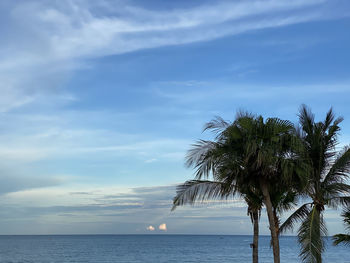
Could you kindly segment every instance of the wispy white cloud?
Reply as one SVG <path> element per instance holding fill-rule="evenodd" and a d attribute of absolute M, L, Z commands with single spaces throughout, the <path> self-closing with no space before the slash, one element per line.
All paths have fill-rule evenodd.
<path fill-rule="evenodd" d="M 20 173 L 18 170 L 12 171 L 8 169 L 3 169 L 2 167 L 0 178 L 1 183 L 0 186 L 0 195 L 2 196 L 4 194 L 21 191 L 31 189 L 44 188 L 56 186 L 64 184 L 67 179 L 63 176 L 52 175 L 42 176 L 34 175 L 28 176 L 24 172 Z"/>
<path fill-rule="evenodd" d="M 152 10 L 136 6 L 127 1 L 117 1 L 90 2 L 77 0 L 73 1 L 64 0 L 59 2 L 35 1 L 18 1 L 3 6 L 7 20 L 2 27 L 11 28 L 11 32 L 7 34 L 6 42 L 0 42 L 0 90 L 7 95 L 0 100 L 0 111 L 4 112 L 31 103 L 40 101 L 37 95 L 46 90 L 54 90 L 62 84 L 69 71 L 85 64 L 84 59 L 134 51 L 147 48 L 152 48 L 170 45 L 176 45 L 209 40 L 228 35 L 238 34 L 252 30 L 284 26 L 297 23 L 323 19 L 327 19 L 347 15 L 340 12 L 332 12 L 330 8 L 326 9 L 328 2 L 324 0 L 298 1 L 257 0 L 253 1 L 222 1 L 193 7 L 185 9 L 178 8 L 174 10 Z"/>
<path fill-rule="evenodd" d="M 335 17 L 342 14 L 327 14 L 321 5 L 327 1 L 322 0 L 304 1 L 283 1 L 269 0 L 265 1 L 218 2 L 195 7 L 190 9 L 180 9 L 169 11 L 158 11 L 148 10 L 130 5 L 126 2 L 118 3 L 118 11 L 107 16 L 94 13 L 95 6 L 81 1 L 70 1 L 69 3 L 49 6 L 42 3 L 39 7 L 27 5 L 26 9 L 32 10 L 32 24 L 40 23 L 50 49 L 52 59 L 64 59 L 78 57 L 94 57 L 113 54 L 119 54 L 140 49 L 157 47 L 167 45 L 174 45 L 214 39 L 222 36 L 242 33 L 251 30 L 283 26 L 302 22 Z M 110 8 L 115 9 L 115 2 L 108 1 L 104 4 Z M 52 33 L 48 33 L 49 29 Z"/>
<path fill-rule="evenodd" d="M 11 142 L 4 142 L 0 150 L 0 156 L 3 161 L 32 162 L 45 159 L 68 157 L 80 156 L 78 158 L 84 158 L 84 156 L 97 156 L 103 154 L 111 156 L 121 155 L 125 157 L 130 156 L 138 157 L 146 163 L 153 163 L 160 159 L 177 160 L 184 157 L 185 152 L 190 142 L 186 140 L 178 139 L 140 140 L 137 142 L 123 142 L 117 134 L 110 134 L 114 137 L 109 137 L 109 143 L 114 141 L 114 145 L 110 145 L 107 140 L 105 143 L 100 139 L 100 146 L 96 140 L 91 145 L 91 138 L 96 138 L 106 133 L 99 131 L 94 131 L 91 129 L 86 131 L 80 130 L 61 131 L 64 132 L 71 132 L 71 138 L 65 138 L 63 134 L 49 135 L 45 138 L 39 139 L 36 134 L 21 139 L 21 143 Z M 151 156 L 157 156 L 157 158 L 143 159 Z M 56 137 L 54 141 L 48 142 L 52 137 Z M 31 141 L 32 137 L 36 141 Z M 14 134 L 12 138 L 17 137 Z"/>
<path fill-rule="evenodd" d="M 230 34 L 235 34 L 250 30 L 271 27 L 280 26 L 322 18 L 320 10 L 310 10 L 305 14 L 298 14 L 300 8 L 314 7 L 326 1 L 319 0 L 309 1 L 282 1 L 268 0 L 270 1 L 230 2 L 224 2 L 196 7 L 188 10 L 158 11 L 148 10 L 128 5 L 127 3 L 119 4 L 119 11 L 116 16 L 99 16 L 93 13 L 93 7 L 84 5 L 80 2 L 71 3 L 69 10 L 65 7 L 62 11 L 62 6 L 51 7 L 43 6 L 42 11 L 36 14 L 37 19 L 55 29 L 56 34 L 52 35 L 49 40 L 56 56 L 61 58 L 113 54 L 118 54 L 144 48 L 148 48 L 166 45 L 181 44 L 216 38 Z M 258 17 L 269 13 L 269 19 Z M 233 20 L 234 24 L 224 24 Z M 115 5 L 115 2 L 109 2 L 108 5 Z M 279 13 L 283 13 L 283 17 L 278 17 Z M 291 11 L 297 12 L 284 14 Z M 214 25 L 220 25 L 214 29 Z"/>
<path fill-rule="evenodd" d="M 202 82 L 197 82 L 191 81 L 191 83 L 195 83 L 189 88 L 186 84 L 188 82 L 159 82 L 153 83 L 152 88 L 150 91 L 155 95 L 168 100 L 170 102 L 172 101 L 176 103 L 189 104 L 197 102 L 200 103 L 213 101 L 213 98 L 219 99 L 240 100 L 244 99 L 259 100 L 262 98 L 268 98 L 288 96 L 289 95 L 298 96 L 303 99 L 315 96 L 315 92 L 317 92 L 317 96 L 322 96 L 326 94 L 339 94 L 349 92 L 350 81 L 346 81 L 330 83 L 315 83 L 307 85 L 303 84 L 304 85 L 266 85 L 262 84 L 258 85 L 254 84 L 237 84 L 229 83 L 226 81 Z"/>
<path fill-rule="evenodd" d="M 158 159 L 154 158 L 150 159 L 148 159 L 144 162 L 147 163 L 153 163 L 158 161 Z"/>

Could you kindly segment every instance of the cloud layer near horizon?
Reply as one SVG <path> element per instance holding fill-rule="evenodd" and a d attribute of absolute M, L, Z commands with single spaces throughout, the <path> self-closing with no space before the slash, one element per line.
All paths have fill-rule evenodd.
<path fill-rule="evenodd" d="M 137 233 L 142 234 L 156 229 L 151 224 L 157 224 L 158 231 L 166 231 L 170 233 L 186 233 L 192 230 L 193 233 L 200 233 L 199 229 L 193 231 L 192 224 L 203 225 L 207 222 L 213 227 L 208 233 L 222 233 L 226 231 L 218 222 L 238 221 L 242 229 L 232 229 L 229 233 L 250 231 L 250 223 L 249 218 L 245 216 L 246 210 L 244 203 L 240 200 L 200 205 L 196 207 L 188 207 L 180 208 L 175 212 L 170 211 L 175 190 L 175 186 L 161 186 L 163 187 L 122 188 L 104 187 L 83 191 L 65 190 L 58 188 L 22 191 L 3 195 L 0 203 L 2 208 L 0 224 L 7 226 L 3 230 L 3 234 L 45 234 L 54 233 L 61 234 L 74 233 L 78 234 L 91 233 Z M 34 224 L 32 228 L 24 229 L 28 224 Z M 43 226 L 37 231 L 39 225 Z M 168 230 L 167 225 L 172 227 Z M 92 228 L 87 228 L 90 224 Z M 197 215 L 200 210 L 200 216 Z"/>
<path fill-rule="evenodd" d="M 86 191 L 74 191 L 75 189 L 48 188 L 39 190 L 28 190 L 2 195 L 0 203 L 1 208 L 0 215 L 0 223 L 3 227 L 2 234 L 131 234 L 144 234 L 155 231 L 160 232 L 165 231 L 169 234 L 246 234 L 251 233 L 252 227 L 250 219 L 247 215 L 247 208 L 243 200 L 236 199 L 220 202 L 214 201 L 192 206 L 179 207 L 174 212 L 170 211 L 172 204 L 172 199 L 175 193 L 175 186 L 148 187 L 134 188 L 119 188 L 109 187 L 90 189 L 81 187 L 78 188 Z M 335 211 L 328 211 L 326 216 L 328 225 L 330 229 L 330 234 L 342 231 L 341 220 Z M 264 210 L 260 223 L 261 235 L 269 234 L 266 216 Z M 158 224 L 157 231 L 152 224 Z"/>

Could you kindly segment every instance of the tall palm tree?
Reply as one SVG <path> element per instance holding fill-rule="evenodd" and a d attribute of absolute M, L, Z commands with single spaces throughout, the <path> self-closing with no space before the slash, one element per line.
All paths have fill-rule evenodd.
<path fill-rule="evenodd" d="M 350 246 L 350 207 L 343 211 L 342 215 L 345 226 L 348 232 L 348 234 L 337 234 L 333 236 L 333 243 L 334 245 L 343 244 Z"/>
<path fill-rule="evenodd" d="M 261 193 L 257 192 L 257 189 L 252 189 L 248 188 L 246 189 L 241 191 L 245 201 L 246 202 L 248 206 L 247 211 L 247 215 L 250 216 L 251 221 L 253 226 L 253 243 L 251 244 L 252 250 L 252 255 L 253 263 L 258 263 L 258 258 L 259 236 L 259 221 L 260 219 L 263 202 Z"/>
<path fill-rule="evenodd" d="M 263 204 L 261 193 L 251 185 L 237 184 L 234 177 L 229 173 L 223 175 L 219 173 L 219 167 L 229 167 L 232 165 L 227 162 L 227 158 L 219 160 L 225 154 L 225 150 L 219 139 L 219 134 L 223 132 L 232 125 L 218 116 L 217 118 L 206 124 L 203 131 L 209 130 L 213 131 L 217 136 L 216 141 L 208 141 L 200 140 L 190 149 L 186 158 L 186 163 L 189 168 L 194 165 L 197 167 L 196 180 L 187 181 L 183 184 L 177 187 L 177 193 L 173 201 L 173 210 L 178 206 L 217 199 L 222 200 L 233 199 L 236 195 L 242 197 L 248 205 L 247 211 L 247 215 L 250 216 L 253 227 L 252 260 L 253 263 L 258 263 L 258 250 L 259 228 L 259 221 Z M 203 176 L 208 178 L 211 171 L 214 181 L 202 180 Z M 237 116 L 253 117 L 249 114 L 242 114 Z M 244 167 L 241 171 L 247 171 L 251 167 Z M 215 164 L 213 159 L 216 159 Z"/>
<path fill-rule="evenodd" d="M 308 184 L 305 190 L 302 194 L 310 198 L 310 202 L 304 204 L 289 217 L 280 228 L 281 233 L 293 228 L 295 222 L 302 221 L 298 231 L 298 239 L 301 246 L 301 251 L 300 255 L 303 262 L 318 263 L 322 263 L 322 253 L 324 250 L 324 241 L 322 237 L 326 235 L 327 231 L 324 221 L 323 212 L 327 206 L 334 208 L 340 205 L 350 204 L 350 197 L 344 196 L 350 192 L 350 186 L 346 184 L 345 180 L 348 176 L 350 171 L 350 150 L 346 148 L 338 154 L 335 149 L 338 142 L 337 136 L 340 129 L 339 124 L 343 118 L 336 118 L 331 108 L 323 122 L 315 122 L 314 116 L 306 106 L 302 105 L 299 114 L 299 121 L 300 125 L 299 134 L 304 146 L 304 158 L 310 167 L 308 175 Z"/>
<path fill-rule="evenodd" d="M 191 180 L 177 186 L 177 193 L 173 202 L 173 211 L 178 206 L 189 204 L 194 204 L 198 202 L 202 202 L 215 199 L 224 200 L 231 198 L 233 199 L 235 195 L 240 195 L 244 199 L 248 206 L 247 213 L 250 217 L 253 225 L 253 232 L 252 255 L 253 263 L 258 263 L 258 248 L 259 226 L 259 222 L 262 206 L 262 197 L 253 191 L 255 190 L 248 187 L 237 190 L 238 189 L 234 184 L 221 181 L 195 180 Z"/>
<path fill-rule="evenodd" d="M 298 193 L 296 189 L 290 189 L 288 185 L 277 186 L 277 185 L 270 191 L 273 209 L 273 213 L 274 215 L 277 232 L 279 235 L 280 230 L 281 220 L 281 216 L 282 216 L 284 212 L 288 211 L 294 208 L 297 204 Z"/>
<path fill-rule="evenodd" d="M 189 152 L 187 159 L 187 165 L 196 167 L 196 180 L 207 178 L 212 174 L 214 181 L 218 182 L 223 184 L 218 185 L 213 192 L 215 196 L 220 196 L 220 189 L 225 188 L 234 187 L 235 191 L 241 187 L 249 186 L 261 193 L 263 202 L 266 208 L 271 233 L 274 261 L 276 263 L 280 263 L 278 234 L 273 206 L 271 199 L 271 193 L 274 185 L 288 185 L 291 189 L 295 181 L 299 181 L 299 175 L 303 168 L 299 164 L 292 147 L 295 143 L 294 128 L 293 124 L 288 121 L 282 120 L 275 118 L 270 118 L 265 121 L 261 115 L 257 117 L 250 114 L 239 113 L 234 123 L 227 123 L 222 118 L 217 118 L 207 124 L 205 130 L 210 129 L 216 133 L 215 141 L 208 141 L 202 140 L 196 143 Z M 202 188 L 195 188 L 194 193 L 201 191 L 204 193 L 202 196 L 208 197 L 209 193 L 204 183 Z"/>
<path fill-rule="evenodd" d="M 272 195 L 276 186 L 288 186 L 292 189 L 301 182 L 304 169 L 297 154 L 299 150 L 297 140 L 294 135 L 294 127 L 290 122 L 274 118 L 267 119 L 265 123 L 263 118 L 260 116 L 253 121 L 244 119 L 238 123 L 241 136 L 239 140 L 243 140 L 243 148 L 247 158 L 245 160 L 246 163 L 254 168 L 256 172 L 250 173 L 243 178 L 246 183 L 255 184 L 261 191 L 263 195 L 263 201 L 267 212 L 272 242 L 274 262 L 280 262 L 278 232 L 278 223 L 276 214 L 274 210 Z"/>

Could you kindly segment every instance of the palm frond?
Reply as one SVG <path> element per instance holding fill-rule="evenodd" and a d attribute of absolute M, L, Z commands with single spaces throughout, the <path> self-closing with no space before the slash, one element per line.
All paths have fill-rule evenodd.
<path fill-rule="evenodd" d="M 333 183 L 322 187 L 321 190 L 322 188 L 323 199 L 327 200 L 331 200 L 335 198 L 342 197 L 350 194 L 350 185 L 343 183 Z"/>
<path fill-rule="evenodd" d="M 284 120 L 277 118 L 268 118 L 266 121 L 266 128 L 271 129 L 274 133 L 280 135 L 278 134 L 285 133 L 291 131 L 291 129 L 294 129 L 294 124 L 288 120 Z"/>
<path fill-rule="evenodd" d="M 310 171 L 311 169 L 309 165 L 300 155 L 296 154 L 295 155 L 291 154 L 289 155 L 291 156 L 287 156 L 281 160 L 280 164 L 281 168 L 281 173 L 282 177 L 286 182 L 292 189 L 297 189 L 300 193 L 304 191 L 308 184 Z"/>
<path fill-rule="evenodd" d="M 237 111 L 236 114 L 235 118 L 236 120 L 242 118 L 248 118 L 252 119 L 256 118 L 256 115 L 248 111 L 241 109 Z"/>
<path fill-rule="evenodd" d="M 350 207 L 348 207 L 342 212 L 341 216 L 343 217 L 343 221 L 347 230 L 350 231 Z"/>
<path fill-rule="evenodd" d="M 331 206 L 336 209 L 338 205 L 343 206 L 347 206 L 349 203 L 349 198 L 348 200 L 350 193 L 350 185 L 343 183 L 336 183 L 329 185 L 326 187 L 322 188 L 322 193 L 323 199 L 325 204 Z M 336 205 L 335 207 L 332 205 Z"/>
<path fill-rule="evenodd" d="M 350 246 L 350 235 L 344 234 L 337 234 L 332 237 L 333 241 L 333 245 L 346 244 L 344 245 Z"/>
<path fill-rule="evenodd" d="M 203 132 L 208 130 L 212 130 L 215 134 L 217 134 L 221 132 L 227 128 L 229 127 L 230 123 L 226 121 L 222 118 L 219 116 L 215 116 L 215 118 L 209 122 L 205 124 L 204 129 L 203 127 Z"/>
<path fill-rule="evenodd" d="M 233 185 L 228 185 L 222 182 L 211 181 L 203 180 L 191 180 L 184 182 L 186 183 L 177 186 L 176 195 L 173 200 L 173 205 L 172 210 L 175 210 L 177 206 L 180 206 L 188 204 L 192 205 L 199 202 L 203 202 L 207 200 L 224 199 L 231 197 L 233 197 L 235 193 L 235 189 Z"/>
<path fill-rule="evenodd" d="M 327 112 L 326 117 L 323 123 L 323 132 L 326 133 L 327 133 L 326 139 L 328 139 L 330 143 L 329 144 L 331 148 L 337 144 L 337 134 L 340 130 L 339 124 L 343 121 L 343 117 L 341 117 L 335 118 L 335 115 L 332 108 L 329 108 L 331 109 Z"/>
<path fill-rule="evenodd" d="M 328 172 L 324 179 L 322 183 L 324 185 L 328 185 L 328 184 L 341 182 L 348 177 L 349 177 L 350 173 L 350 149 L 347 145 L 347 147 L 344 147 L 342 151 L 338 154 L 334 163 Z"/>
<path fill-rule="evenodd" d="M 350 205 L 350 196 L 338 196 L 340 197 L 335 197 L 331 199 L 328 200 L 327 205 L 333 208 L 337 208 L 338 206 L 349 207 Z"/>
<path fill-rule="evenodd" d="M 299 229 L 298 233 L 298 237 L 299 243 L 301 247 L 301 251 L 300 256 L 303 262 L 308 263 L 317 263 L 322 262 L 322 253 L 324 250 L 324 242 L 323 237 L 327 235 L 326 227 L 323 220 L 323 216 L 320 210 L 319 211 L 315 205 L 302 223 Z"/>
<path fill-rule="evenodd" d="M 350 246 L 350 234 L 337 234 L 332 237 L 333 241 L 333 245 L 343 244 L 346 245 Z M 342 212 L 341 216 L 343 217 L 343 221 L 345 225 L 346 230 L 350 232 L 350 207 L 348 207 Z"/>
<path fill-rule="evenodd" d="M 254 213 L 258 212 L 258 218 L 260 218 L 261 214 L 261 210 L 263 206 L 263 198 L 261 194 L 257 189 L 249 187 L 240 187 L 242 186 L 238 187 L 240 192 L 241 192 L 244 199 L 248 206 L 247 211 L 247 213 L 251 218 L 253 224 L 253 219 Z"/>
<path fill-rule="evenodd" d="M 308 216 L 310 212 L 310 207 L 309 209 L 310 203 L 308 203 L 303 205 L 299 208 L 291 215 L 288 218 L 280 227 L 280 234 L 282 234 L 288 231 L 288 230 L 292 230 L 296 223 L 302 221 Z"/>
<path fill-rule="evenodd" d="M 299 115 L 298 113 L 299 121 L 303 131 L 307 134 L 311 134 L 313 133 L 314 125 L 313 127 L 314 121 L 314 114 L 312 113 L 310 108 L 309 108 L 304 104 L 302 104 L 299 110 Z"/>
<path fill-rule="evenodd" d="M 324 138 L 324 142 L 326 151 L 329 151 L 328 156 L 333 156 L 335 152 L 334 151 L 335 146 L 339 143 L 337 138 L 339 130 L 340 132 L 340 128 L 339 124 L 343 121 L 342 117 L 335 118 L 332 108 L 331 108 L 327 114 L 325 120 L 322 124 L 322 130 L 323 134 L 325 134 Z"/>
<path fill-rule="evenodd" d="M 203 176 L 208 177 L 210 173 L 214 171 L 215 164 L 216 160 L 215 149 L 216 151 L 219 143 L 211 141 L 204 140 L 200 140 L 193 144 L 191 148 L 187 153 L 186 158 L 185 156 L 186 162 L 186 166 L 189 167 L 194 166 L 196 170 L 196 178 L 200 178 Z"/>
<path fill-rule="evenodd" d="M 275 208 L 279 215 L 280 215 L 284 212 L 290 210 L 295 206 L 297 205 L 297 193 L 294 191 L 290 191 L 286 190 L 281 194 L 279 199 L 277 205 L 274 205 Z M 270 198 L 273 198 L 273 191 L 271 195 L 272 197 Z M 273 202 L 274 204 L 274 201 Z"/>
<path fill-rule="evenodd" d="M 333 110 L 332 106 L 327 113 L 326 116 L 326 117 L 323 123 L 324 125 L 324 132 L 328 131 L 327 130 L 331 125 L 335 118 L 335 115 L 333 111 Z"/>

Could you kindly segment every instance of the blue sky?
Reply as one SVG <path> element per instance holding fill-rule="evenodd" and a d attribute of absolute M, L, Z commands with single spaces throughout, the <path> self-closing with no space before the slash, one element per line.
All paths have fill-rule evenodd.
<path fill-rule="evenodd" d="M 210 138 L 210 134 L 201 134 L 202 126 L 216 115 L 232 121 L 237 110 L 243 109 L 267 116 L 276 116 L 296 121 L 298 108 L 303 102 L 309 105 L 320 119 L 332 105 L 337 114 L 345 118 L 340 139 L 342 146 L 350 142 L 350 110 L 348 104 L 350 92 L 350 36 L 347 32 L 350 25 L 350 4 L 344 0 L 283 1 L 279 0 L 253 1 L 86 1 L 72 0 L 50 1 L 5 1 L 0 2 L 0 88 L 2 92 L 0 99 L 0 234 L 129 233 L 149 233 L 146 228 L 151 225 L 157 228 L 151 233 L 162 233 L 157 227 L 165 222 L 168 227 L 167 233 L 250 234 L 251 228 L 244 203 L 240 201 L 182 208 L 170 213 L 171 200 L 175 193 L 174 186 L 192 177 L 192 171 L 184 167 L 184 156 L 191 143 L 200 138 Z M 337 211 L 327 213 L 330 234 L 343 231 Z M 266 218 L 262 218 L 262 233 L 267 234 Z"/>

